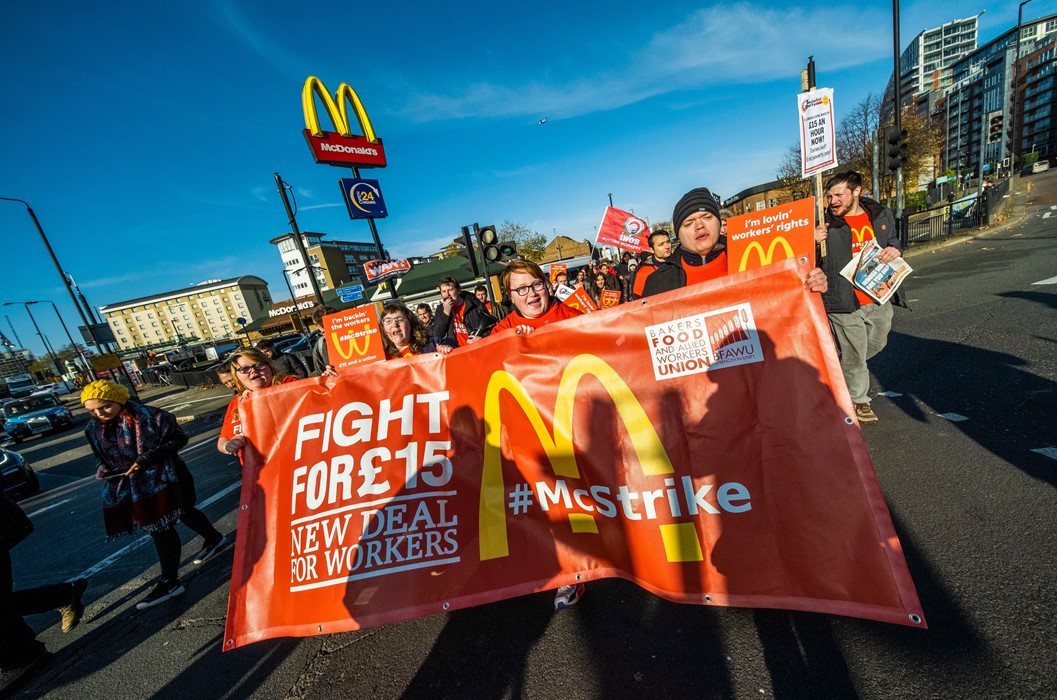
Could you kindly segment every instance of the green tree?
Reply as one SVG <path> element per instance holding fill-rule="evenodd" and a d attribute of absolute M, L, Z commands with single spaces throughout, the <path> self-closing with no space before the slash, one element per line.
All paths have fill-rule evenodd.
<path fill-rule="evenodd" d="M 539 262 L 542 258 L 548 241 L 545 236 L 528 227 L 506 219 L 497 231 L 500 241 L 511 241 L 516 244 L 519 255 L 532 262 Z"/>

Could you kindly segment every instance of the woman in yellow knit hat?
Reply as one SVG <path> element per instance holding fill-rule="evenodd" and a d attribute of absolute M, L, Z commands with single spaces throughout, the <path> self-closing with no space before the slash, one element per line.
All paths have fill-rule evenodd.
<path fill-rule="evenodd" d="M 161 567 L 161 579 L 149 595 L 137 605 L 137 609 L 146 609 L 185 592 L 178 575 L 182 540 L 173 527 L 178 519 L 203 537 L 205 542 L 194 563 L 201 563 L 211 557 L 227 543 L 225 536 L 214 528 L 206 516 L 194 507 L 196 499 L 193 478 L 178 452 L 189 440 L 171 412 L 130 400 L 128 389 L 111 381 L 99 380 L 84 386 L 80 400 L 92 418 L 85 429 L 86 438 L 99 462 L 96 477 L 104 482 L 102 497 L 104 523 L 108 540 L 143 530 L 151 536 L 157 551 Z"/>

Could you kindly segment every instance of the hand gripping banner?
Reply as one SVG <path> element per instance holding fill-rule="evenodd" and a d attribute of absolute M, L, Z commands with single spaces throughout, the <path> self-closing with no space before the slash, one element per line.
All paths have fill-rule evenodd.
<path fill-rule="evenodd" d="M 279 636 L 305 636 L 381 625 L 606 577 L 622 577 L 666 599 L 684 603 L 815 611 L 925 627 L 921 607 L 854 416 L 820 300 L 803 289 L 804 268 L 793 259 L 545 327 L 525 336 L 506 332 L 452 353 L 353 368 L 340 377 L 303 380 L 251 394 L 241 412 L 248 437 L 225 648 Z"/>

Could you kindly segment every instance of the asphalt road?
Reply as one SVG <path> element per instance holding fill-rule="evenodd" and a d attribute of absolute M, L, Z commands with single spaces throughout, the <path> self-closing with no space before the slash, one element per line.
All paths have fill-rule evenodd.
<path fill-rule="evenodd" d="M 186 597 L 143 613 L 133 609 L 158 574 L 153 547 L 102 542 L 97 487 L 87 478 L 94 468 L 78 431 L 19 446 L 41 471 L 45 492 L 24 502 L 39 531 L 14 551 L 16 584 L 26 586 L 92 571 L 85 622 L 68 636 L 59 633 L 57 614 L 31 618 L 55 656 L 21 687 L 24 697 L 407 698 L 996 697 L 1057 697 L 1057 548 L 1053 534 L 1057 462 L 1057 172 L 1026 178 L 1011 202 L 1012 221 L 975 237 L 916 251 L 908 258 L 916 273 L 907 283 L 913 311 L 898 310 L 889 346 L 872 364 L 879 422 L 863 428 L 929 622 L 929 631 L 824 615 L 669 604 L 624 581 L 594 582 L 580 605 L 554 615 L 549 592 L 376 629 L 302 639 L 271 640 L 221 654 L 232 550 L 199 568 L 189 562 L 197 546 L 184 528 Z M 195 437 L 184 455 L 196 477 L 204 510 L 225 533 L 234 531 L 239 467 L 212 448 L 226 395 L 220 390 L 148 397 L 152 402 L 180 409 L 201 416 L 185 424 Z"/>

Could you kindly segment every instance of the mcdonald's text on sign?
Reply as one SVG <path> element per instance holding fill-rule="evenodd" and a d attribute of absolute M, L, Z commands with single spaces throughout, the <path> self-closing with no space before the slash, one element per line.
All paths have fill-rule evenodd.
<path fill-rule="evenodd" d="M 814 198 L 810 197 L 742 215 L 730 217 L 727 221 L 728 269 L 732 273 L 764 266 L 790 258 L 805 258 L 813 267 L 814 263 Z"/>
<path fill-rule="evenodd" d="M 337 371 L 360 364 L 384 361 L 385 357 L 378 321 L 377 312 L 373 304 L 324 315 L 323 323 L 330 363 Z"/>
<path fill-rule="evenodd" d="M 305 82 L 302 92 L 302 103 L 306 127 L 303 133 L 316 163 L 347 167 L 351 166 L 366 167 L 385 167 L 387 163 L 382 141 L 376 135 L 368 115 L 357 93 L 346 83 L 341 83 L 333 98 L 318 77 L 310 76 Z M 324 131 L 320 123 L 315 99 L 318 95 L 336 131 Z M 362 136 L 352 133 L 348 111 L 350 105 L 362 131 Z"/>
<path fill-rule="evenodd" d="M 797 98 L 802 168 L 802 176 L 806 178 L 816 173 L 836 167 L 837 163 L 833 98 L 833 88 L 820 88 L 815 90 L 799 94 Z"/>
<path fill-rule="evenodd" d="M 623 577 L 666 599 L 687 603 L 794 609 L 854 616 L 911 626 L 924 626 L 919 601 L 853 412 L 822 304 L 802 286 L 807 262 L 787 260 L 664 294 L 616 314 L 591 314 L 545 326 L 528 336 L 501 333 L 447 355 L 424 354 L 252 392 L 239 408 L 247 439 L 224 649 L 278 636 L 333 633 L 402 621 L 604 577 Z M 345 323 L 358 332 L 363 319 Z"/>

